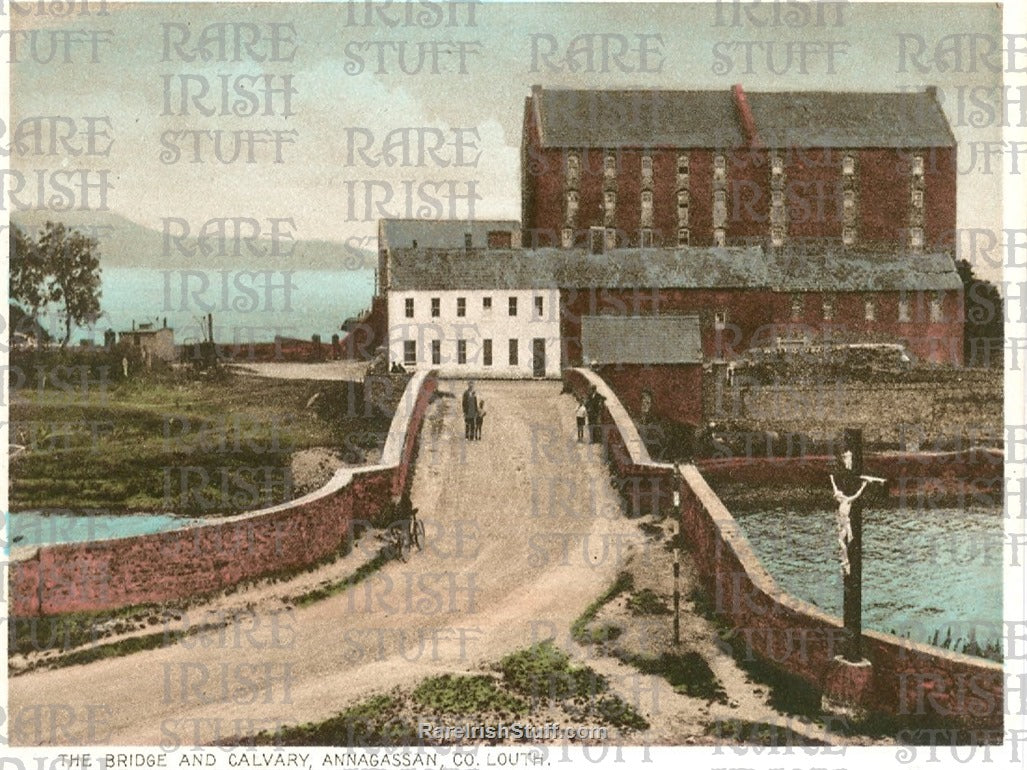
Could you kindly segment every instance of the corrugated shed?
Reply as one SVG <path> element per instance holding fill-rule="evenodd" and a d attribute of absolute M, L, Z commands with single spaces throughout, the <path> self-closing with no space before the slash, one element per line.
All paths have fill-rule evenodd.
<path fill-rule="evenodd" d="M 680 316 L 586 316 L 582 317 L 581 338 L 584 361 L 595 361 L 601 364 L 702 364 L 702 356 L 699 317 L 694 315 Z"/>

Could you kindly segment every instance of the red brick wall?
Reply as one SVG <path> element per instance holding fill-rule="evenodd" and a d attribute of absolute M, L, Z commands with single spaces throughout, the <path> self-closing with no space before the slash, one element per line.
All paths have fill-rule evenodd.
<path fill-rule="evenodd" d="M 954 249 L 953 236 L 956 226 L 957 202 L 957 148 L 932 148 L 924 151 L 925 159 L 925 170 L 924 181 L 925 189 L 924 216 L 925 242 L 927 246 L 939 250 Z"/>
<path fill-rule="evenodd" d="M 700 425 L 702 418 L 702 366 L 697 364 L 687 365 L 617 365 L 599 366 L 598 373 L 617 395 L 621 402 L 631 415 L 637 419 L 642 413 L 642 397 L 645 390 L 652 394 L 652 414 L 683 424 Z"/>
<path fill-rule="evenodd" d="M 685 467 L 680 482 L 682 531 L 696 565 L 695 572 L 719 615 L 731 623 L 744 648 L 743 654 L 767 661 L 821 689 L 836 655 L 841 654 L 842 622 L 780 591 L 751 549 L 732 517 L 695 468 Z M 872 689 L 868 706 L 872 710 L 899 716 L 921 716 L 977 729 L 1002 730 L 1003 718 L 1003 677 L 1001 665 L 912 642 L 887 634 L 865 631 L 863 652 L 872 664 Z"/>
<path fill-rule="evenodd" d="M 437 381 L 429 375 L 418 390 L 409 417 L 397 464 L 356 470 L 348 483 L 329 482 L 322 490 L 263 514 L 210 525 L 151 535 L 94 542 L 40 547 L 32 558 L 13 562 L 9 570 L 10 614 L 17 617 L 110 609 L 146 603 L 157 603 L 216 592 L 246 580 L 283 570 L 312 564 L 340 548 L 350 533 L 354 519 L 375 520 L 385 505 L 405 486 L 415 456 L 417 435 Z"/>

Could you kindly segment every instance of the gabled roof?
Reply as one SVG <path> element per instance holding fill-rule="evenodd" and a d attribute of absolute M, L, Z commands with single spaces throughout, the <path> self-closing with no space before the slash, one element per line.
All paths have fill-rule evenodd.
<path fill-rule="evenodd" d="M 923 254 L 883 252 L 863 253 L 841 253 L 829 251 L 820 253 L 779 252 L 768 255 L 767 260 L 771 284 L 775 290 L 800 292 L 815 291 L 932 291 L 961 289 L 963 285 L 951 257 L 945 254 Z"/>
<path fill-rule="evenodd" d="M 767 285 L 766 265 L 759 247 L 743 248 L 686 248 L 672 249 L 620 249 L 603 254 L 593 255 L 581 250 L 547 249 L 525 250 L 487 250 L 483 251 L 406 249 L 393 251 L 389 288 L 394 291 L 502 288 L 512 289 L 617 287 L 698 288 L 753 288 Z"/>
<path fill-rule="evenodd" d="M 490 231 L 519 232 L 521 228 L 520 222 L 516 220 L 469 220 L 391 219 L 381 219 L 379 227 L 379 235 L 384 239 L 379 248 L 411 248 L 415 239 L 419 248 L 444 249 L 465 248 L 465 233 L 472 233 L 472 248 L 484 248 L 488 246 L 487 236 Z"/>
<path fill-rule="evenodd" d="M 724 148 L 748 146 L 735 97 L 729 89 L 716 91 L 672 90 L 583 90 L 538 88 L 533 92 L 540 121 L 542 147 L 641 147 Z M 951 147 L 956 143 L 934 92 L 742 92 L 747 99 L 757 134 L 764 145 L 775 147 Z"/>
<path fill-rule="evenodd" d="M 777 250 L 767 253 L 756 247 L 619 249 L 594 255 L 581 250 L 547 249 L 462 250 L 402 249 L 393 252 L 390 283 L 391 291 L 431 291 L 501 289 L 632 289 L 766 289 L 785 292 L 836 291 L 904 291 L 957 290 L 963 287 L 951 257 L 945 254 L 917 254 L 880 251 L 860 253 L 827 250 L 818 252 Z"/>
<path fill-rule="evenodd" d="M 538 91 L 542 146 L 550 147 L 701 147 L 740 146 L 744 140 L 737 118 L 734 102 L 730 91 L 602 90 L 559 90 Z"/>
<path fill-rule="evenodd" d="M 581 338 L 583 360 L 609 364 L 702 364 L 702 357 L 699 316 L 695 315 L 673 316 L 586 316 L 582 317 Z"/>
<path fill-rule="evenodd" d="M 760 139 L 769 147 L 807 146 L 812 147 L 876 147 L 889 148 L 946 147 L 956 145 L 943 111 L 932 92 L 883 93 L 879 92 L 819 92 L 748 92 L 748 100 Z"/>

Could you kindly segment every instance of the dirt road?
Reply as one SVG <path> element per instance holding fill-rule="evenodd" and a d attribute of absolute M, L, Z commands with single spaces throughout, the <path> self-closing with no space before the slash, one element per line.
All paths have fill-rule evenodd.
<path fill-rule="evenodd" d="M 275 725 L 322 720 L 370 694 L 435 673 L 464 672 L 551 635 L 565 642 L 571 622 L 611 583 L 626 548 L 642 539 L 636 526 L 624 518 L 597 448 L 574 442 L 573 400 L 554 382 L 488 382 L 478 385 L 487 410 L 481 442 L 465 442 L 459 397 L 463 382 L 443 383 L 424 425 L 412 496 L 427 529 L 428 547 L 405 563 L 393 562 L 349 591 L 305 608 L 273 615 L 157 649 L 107 661 L 17 676 L 10 681 L 9 737 L 13 744 L 63 744 L 192 745 L 255 732 Z"/>

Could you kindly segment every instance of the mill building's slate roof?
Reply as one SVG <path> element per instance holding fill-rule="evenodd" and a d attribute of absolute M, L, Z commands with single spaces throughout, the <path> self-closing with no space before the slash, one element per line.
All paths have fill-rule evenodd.
<path fill-rule="evenodd" d="M 535 93 L 541 129 L 541 142 L 543 147 L 649 147 L 716 148 L 742 147 L 748 144 L 732 91 L 543 89 Z M 950 147 L 956 145 L 947 120 L 933 92 L 746 92 L 759 140 L 769 147 L 818 147 L 887 148 Z"/>

